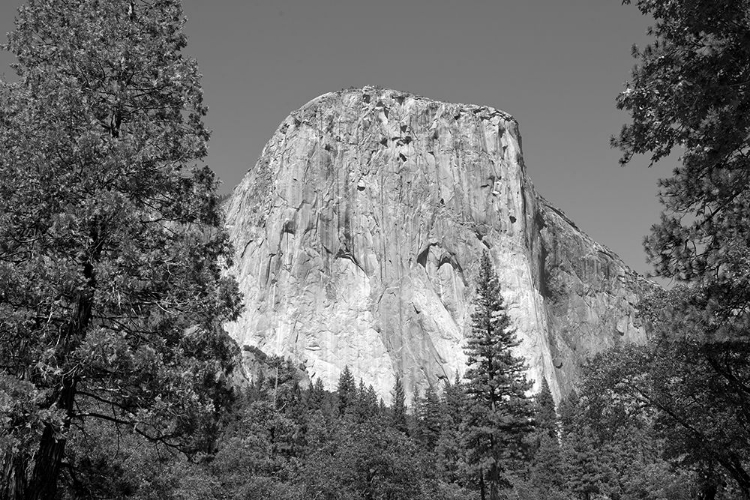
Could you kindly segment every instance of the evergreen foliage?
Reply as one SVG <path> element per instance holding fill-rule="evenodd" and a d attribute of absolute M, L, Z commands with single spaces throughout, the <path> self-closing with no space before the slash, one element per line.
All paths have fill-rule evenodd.
<path fill-rule="evenodd" d="M 579 427 L 582 418 L 580 414 L 580 398 L 577 391 L 574 388 L 561 402 L 559 406 L 559 420 L 561 433 L 563 437 L 570 433 L 576 431 Z"/>
<path fill-rule="evenodd" d="M 441 406 L 442 420 L 438 440 L 435 446 L 436 464 L 442 476 L 451 482 L 463 486 L 470 485 L 470 479 L 467 475 L 467 451 L 463 444 L 464 428 L 463 423 L 469 403 L 463 386 L 457 373 L 454 383 L 447 381 L 442 395 Z"/>
<path fill-rule="evenodd" d="M 623 152 L 621 163 L 627 163 L 636 154 L 649 154 L 652 163 L 666 158 L 676 146 L 682 150 L 681 162 L 670 177 L 660 181 L 660 197 L 664 207 L 660 223 L 654 225 L 645 246 L 650 260 L 659 276 L 706 285 L 714 311 L 728 316 L 750 304 L 750 275 L 747 268 L 750 239 L 750 174 L 750 158 L 747 153 L 750 146 L 750 83 L 747 76 L 750 71 L 750 25 L 747 21 L 750 10 L 749 1 L 636 0 L 635 4 L 643 14 L 653 16 L 656 22 L 650 33 L 655 39 L 642 50 L 634 49 L 633 54 L 638 60 L 627 88 L 618 96 L 618 108 L 628 110 L 632 120 L 612 143 Z"/>
<path fill-rule="evenodd" d="M 689 302 L 683 294 L 693 297 L 694 290 L 683 290 L 679 288 L 655 294 L 644 307 L 644 314 L 649 320 L 652 338 L 648 344 L 641 346 L 622 346 L 599 355 L 585 368 L 588 390 L 585 414 L 579 416 L 577 420 L 588 419 L 598 435 L 611 435 L 623 431 L 622 425 L 629 422 L 641 429 L 655 423 L 655 437 L 664 441 L 663 459 L 678 460 L 684 470 L 693 471 L 703 479 L 704 497 L 714 499 L 716 484 L 731 483 L 746 496 L 749 490 L 747 459 L 750 455 L 747 443 L 749 438 L 742 414 L 749 408 L 746 394 L 740 389 L 750 381 L 748 353 L 743 343 L 706 343 L 701 340 L 705 327 L 697 318 L 703 317 L 703 312 L 686 306 Z"/>
<path fill-rule="evenodd" d="M 430 384 L 426 390 L 420 406 L 420 413 L 419 417 L 421 422 L 421 437 L 429 449 L 434 449 L 439 438 L 443 419 L 443 411 L 441 403 L 437 394 Z"/>
<path fill-rule="evenodd" d="M 406 432 L 407 428 L 406 417 L 406 398 L 402 381 L 400 377 L 397 376 L 392 394 L 393 398 L 392 411 L 391 409 L 392 421 L 392 426 L 402 432 Z"/>
<path fill-rule="evenodd" d="M 376 393 L 371 384 L 368 389 L 361 378 L 360 382 L 357 390 L 355 394 L 354 403 L 350 411 L 358 422 L 364 422 L 374 418 L 379 415 L 378 398 Z"/>
<path fill-rule="evenodd" d="M 18 83 L 0 82 L 0 444 L 0 498 L 54 498 L 67 455 L 67 442 L 98 419 L 130 428 L 147 440 L 193 453 L 211 451 L 218 409 L 228 401 L 223 377 L 237 350 L 220 325 L 236 317 L 240 309 L 236 283 L 220 274 L 231 254 L 218 205 L 217 182 L 210 168 L 198 164 L 205 156 L 209 133 L 203 123 L 205 112 L 197 64 L 181 54 L 186 44 L 180 3 L 176 0 L 111 1 L 83 0 L 31 0 L 20 9 L 6 49 L 17 58 Z"/>
<path fill-rule="evenodd" d="M 547 434 L 543 433 L 531 467 L 530 476 L 530 482 L 540 489 L 546 491 L 562 491 L 566 483 L 565 468 L 566 462 L 563 456 L 557 437 L 551 437 Z"/>
<path fill-rule="evenodd" d="M 340 376 L 337 388 L 339 414 L 345 414 L 350 407 L 352 407 L 356 399 L 357 391 L 354 378 L 347 364 Z"/>
<path fill-rule="evenodd" d="M 422 399 L 420 395 L 419 388 L 415 385 L 412 397 L 412 403 L 410 409 L 410 414 L 407 419 L 407 432 L 409 436 L 418 441 L 421 439 L 421 427 L 420 416 L 422 413 Z"/>
<path fill-rule="evenodd" d="M 446 380 L 442 396 L 443 406 L 444 420 L 449 427 L 458 428 L 465 415 L 465 410 L 469 404 L 466 393 L 466 387 L 461 381 L 458 372 L 453 383 Z"/>
<path fill-rule="evenodd" d="M 511 486 L 507 476 L 526 459 L 528 450 L 526 439 L 533 430 L 534 402 L 526 395 L 533 385 L 525 378 L 526 365 L 524 359 L 514 355 L 512 351 L 519 343 L 504 306 L 500 286 L 488 254 L 485 250 L 482 256 L 476 286 L 476 296 L 472 321 L 465 348 L 469 366 L 465 376 L 467 380 L 466 391 L 471 400 L 466 426 L 467 430 L 465 437 L 470 452 L 469 461 L 479 484 L 482 498 L 488 493 L 491 499 L 499 498 L 499 488 Z"/>
<path fill-rule="evenodd" d="M 536 412 L 535 419 L 537 432 L 542 433 L 553 439 L 557 439 L 558 429 L 556 410 L 554 400 L 548 384 L 546 378 L 543 378 L 541 390 L 536 397 Z"/>
<path fill-rule="evenodd" d="M 614 381 L 626 379 L 633 382 L 615 387 L 627 389 L 627 397 L 653 410 L 674 457 L 680 457 L 703 478 L 703 497 L 714 498 L 727 475 L 746 498 L 750 498 L 750 479 L 747 416 L 750 409 L 748 356 L 750 347 L 747 331 L 750 323 L 750 223 L 750 156 L 750 81 L 747 77 L 750 67 L 750 3 L 746 0 L 717 2 L 677 0 L 652 1 L 640 0 L 634 2 L 642 13 L 654 17 L 653 42 L 633 54 L 639 60 L 627 89 L 618 97 L 618 107 L 628 111 L 632 119 L 612 142 L 623 151 L 622 164 L 638 154 L 649 154 L 652 164 L 666 157 L 678 146 L 683 154 L 671 177 L 660 181 L 660 197 L 665 209 L 644 245 L 657 275 L 689 283 L 689 288 L 677 288 L 644 301 L 646 317 L 653 330 L 652 342 L 642 350 L 630 351 L 627 363 L 621 362 L 605 373 Z"/>
<path fill-rule="evenodd" d="M 309 408 L 312 410 L 322 410 L 325 399 L 326 392 L 321 378 L 317 378 L 310 391 L 308 402 Z"/>

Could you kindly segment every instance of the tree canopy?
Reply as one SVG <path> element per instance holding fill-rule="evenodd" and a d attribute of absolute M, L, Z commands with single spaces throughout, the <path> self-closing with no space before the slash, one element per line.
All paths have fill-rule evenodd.
<path fill-rule="evenodd" d="M 727 314 L 744 311 L 750 302 L 750 274 L 747 269 L 750 237 L 750 99 L 750 25 L 747 21 L 750 9 L 748 0 L 639 0 L 634 2 L 643 14 L 653 16 L 655 23 L 649 33 L 655 40 L 641 50 L 634 47 L 633 52 L 638 61 L 628 86 L 618 97 L 618 107 L 629 112 L 632 120 L 612 142 L 623 151 L 621 163 L 627 163 L 637 154 L 649 154 L 652 163 L 667 157 L 676 147 L 681 149 L 681 159 L 672 176 L 660 181 L 660 195 L 664 208 L 660 223 L 656 224 L 646 242 L 646 250 L 658 276 L 703 284 L 709 287 L 713 306 Z"/>
<path fill-rule="evenodd" d="M 750 476 L 746 468 L 749 453 L 747 430 L 749 404 L 747 355 L 750 351 L 750 246 L 750 22 L 750 3 L 746 0 L 720 1 L 696 0 L 639 0 L 634 2 L 643 14 L 654 16 L 653 43 L 633 52 L 638 61 L 631 81 L 618 98 L 618 107 L 629 112 L 631 121 L 612 142 L 623 151 L 621 162 L 626 164 L 637 154 L 648 154 L 653 164 L 681 148 L 681 156 L 672 176 L 660 181 L 660 197 L 665 209 L 644 244 L 657 275 L 685 282 L 688 286 L 657 294 L 644 302 L 643 312 L 651 331 L 649 345 L 633 351 L 603 372 L 610 378 L 605 387 L 625 392 L 644 405 L 654 409 L 670 450 L 710 480 L 704 481 L 704 498 L 714 498 L 720 474 L 731 476 L 745 499 L 750 497 Z"/>
<path fill-rule="evenodd" d="M 190 451 L 206 450 L 209 431 L 225 392 L 222 382 L 236 348 L 220 326 L 222 322 L 236 317 L 240 309 L 236 283 L 221 276 L 222 265 L 230 259 L 230 247 L 222 226 L 213 172 L 199 163 L 205 156 L 209 133 L 202 121 L 205 114 L 197 62 L 181 55 L 186 43 L 179 0 L 107 1 L 87 0 L 31 0 L 20 8 L 6 48 L 16 57 L 17 83 L 0 83 L 0 440 L 2 444 L 0 498 L 52 498 L 70 434 L 83 430 L 91 418 L 128 426 L 146 439 Z"/>

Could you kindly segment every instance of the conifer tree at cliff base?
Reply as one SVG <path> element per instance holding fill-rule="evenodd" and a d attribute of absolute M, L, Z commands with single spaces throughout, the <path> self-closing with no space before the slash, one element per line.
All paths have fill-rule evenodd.
<path fill-rule="evenodd" d="M 499 498 L 500 488 L 507 488 L 511 485 L 509 477 L 527 458 L 528 450 L 526 439 L 534 429 L 533 421 L 534 411 L 533 401 L 527 395 L 533 384 L 526 379 L 526 361 L 512 353 L 519 343 L 503 302 L 500 285 L 489 256 L 485 250 L 481 259 L 470 331 L 467 336 L 465 351 L 467 355 L 469 367 L 464 377 L 468 380 L 466 391 L 471 401 L 466 422 L 466 446 L 469 451 L 468 461 L 473 474 L 477 480 L 482 500 Z"/>
<path fill-rule="evenodd" d="M 236 349 L 220 325 L 239 314 L 239 297 L 235 281 L 220 277 L 221 267 L 230 257 L 230 246 L 222 228 L 214 175 L 198 162 L 205 157 L 209 133 L 202 122 L 205 112 L 197 64 L 180 53 L 186 44 L 179 0 L 29 0 L 19 11 L 6 48 L 17 58 L 17 82 L 0 82 L 0 499 L 54 499 L 60 478 L 73 476 L 65 449 L 72 433 L 84 432 L 89 421 L 106 421 L 140 435 L 144 440 L 190 453 L 209 450 L 217 408 L 227 396 L 224 376 Z"/>

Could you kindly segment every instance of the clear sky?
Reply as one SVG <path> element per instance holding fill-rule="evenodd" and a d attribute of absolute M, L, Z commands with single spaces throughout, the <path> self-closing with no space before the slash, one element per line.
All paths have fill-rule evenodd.
<path fill-rule="evenodd" d="M 186 52 L 197 59 L 202 72 L 206 102 L 210 109 L 207 122 L 213 133 L 207 162 L 223 180 L 222 193 L 231 190 L 255 163 L 265 143 L 286 115 L 320 94 L 353 86 L 378 85 L 445 101 L 489 105 L 511 113 L 520 123 L 526 168 L 538 192 L 563 211 L 586 233 L 621 256 L 631 267 L 642 273 L 649 272 L 641 242 L 659 216 L 656 179 L 669 175 L 672 165 L 667 164 L 648 169 L 643 157 L 624 169 L 617 166 L 618 152 L 609 148 L 609 139 L 629 117 L 615 108 L 615 101 L 634 63 L 629 51 L 633 43 L 644 45 L 649 22 L 633 5 L 625 6 L 614 0 L 183 0 L 189 41 Z M 20 0 L 0 0 L 0 34 L 9 32 Z M 0 74 L 11 75 L 9 54 L 1 53 Z"/>

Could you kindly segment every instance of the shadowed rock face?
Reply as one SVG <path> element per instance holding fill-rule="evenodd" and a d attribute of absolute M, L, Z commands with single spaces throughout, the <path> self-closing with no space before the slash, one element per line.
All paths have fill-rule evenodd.
<path fill-rule="evenodd" d="M 333 390 L 345 365 L 389 402 L 396 376 L 402 377 L 408 392 L 464 373 L 463 337 L 469 326 L 474 283 L 482 251 L 488 249 L 503 287 L 503 296 L 520 339 L 519 354 L 525 355 L 538 388 L 545 376 L 557 400 L 575 384 L 581 359 L 620 341 L 644 341 L 645 333 L 635 316 L 637 299 L 652 285 L 627 268 L 618 257 L 580 232 L 572 222 L 536 194 L 524 168 L 517 122 L 510 115 L 489 107 L 439 102 L 395 91 L 369 87 L 322 95 L 291 114 L 278 128 L 258 161 L 235 190 L 227 209 L 227 225 L 237 253 L 232 271 L 245 294 L 246 312 L 227 329 L 241 345 L 249 345 L 305 363 L 312 378 L 322 378 L 326 387 Z"/>

